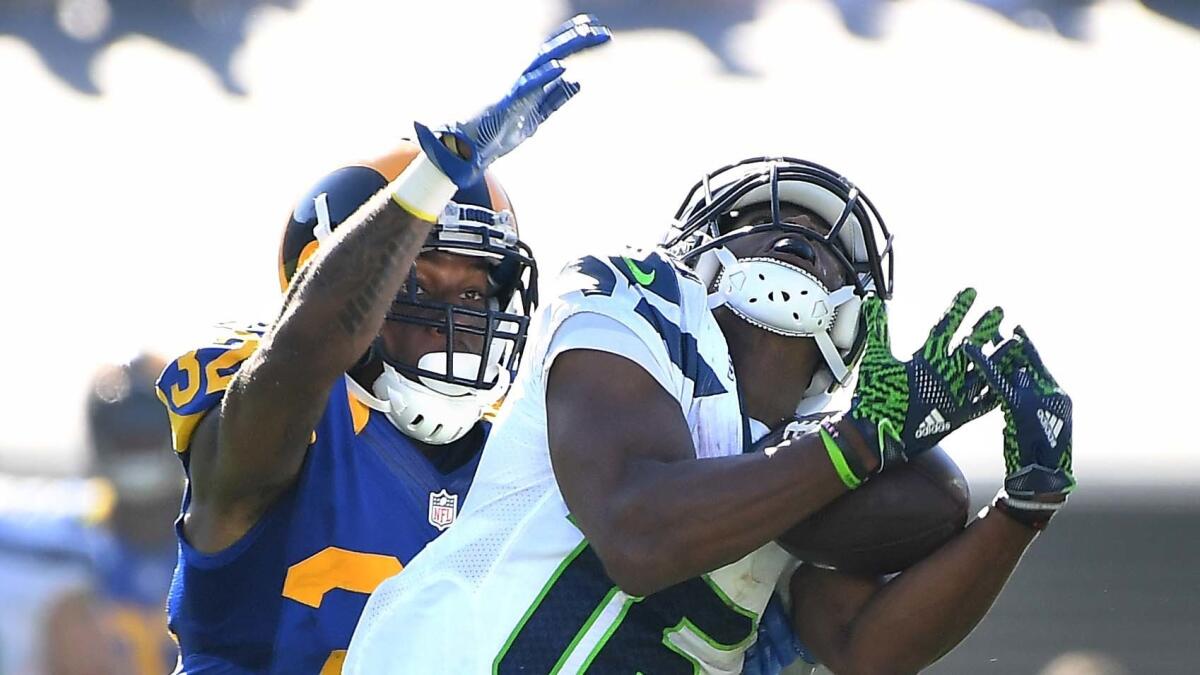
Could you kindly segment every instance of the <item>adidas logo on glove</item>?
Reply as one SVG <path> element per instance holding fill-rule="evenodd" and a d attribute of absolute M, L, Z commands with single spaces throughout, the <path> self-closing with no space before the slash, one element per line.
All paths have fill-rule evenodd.
<path fill-rule="evenodd" d="M 950 430 L 950 425 L 944 418 L 938 409 L 934 409 L 926 416 L 915 432 L 915 437 L 919 439 L 937 433 Z"/>
<path fill-rule="evenodd" d="M 1041 424 L 1049 442 L 1051 449 L 1056 447 L 1058 438 L 1063 428 L 1063 421 L 1058 417 L 1052 413 L 1040 408 L 1037 412 L 1037 417 Z"/>

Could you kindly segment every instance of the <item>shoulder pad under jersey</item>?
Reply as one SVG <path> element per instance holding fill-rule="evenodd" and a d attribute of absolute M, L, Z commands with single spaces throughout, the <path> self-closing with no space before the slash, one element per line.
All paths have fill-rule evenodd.
<path fill-rule="evenodd" d="M 222 324 L 217 338 L 209 345 L 187 352 L 167 365 L 156 383 L 156 393 L 167 409 L 172 433 L 173 446 L 177 452 L 186 452 L 192 434 L 204 415 L 218 405 L 232 378 L 240 366 L 257 347 L 268 326 L 262 323 L 249 324 Z"/>
<path fill-rule="evenodd" d="M 708 309 L 705 288 L 689 270 L 680 266 L 665 252 L 656 250 L 629 250 L 623 255 L 602 257 L 587 256 L 568 263 L 558 281 L 557 294 L 548 306 L 551 332 L 555 329 L 554 323 L 577 313 L 592 312 L 609 317 L 623 324 L 642 340 L 669 371 L 667 377 L 676 387 L 662 383 L 673 395 L 699 398 L 726 393 L 726 388 L 706 358 L 720 357 L 715 354 L 711 342 L 703 346 L 699 342 L 710 328 L 711 316 Z"/>
<path fill-rule="evenodd" d="M 629 292 L 639 295 L 651 295 L 663 302 L 677 306 L 681 301 L 681 280 L 695 280 L 691 272 L 679 266 L 666 254 L 657 250 L 631 250 L 620 256 L 586 256 L 568 263 L 557 281 L 559 295 L 566 297 L 574 293 L 580 293 L 584 298 L 606 297 Z"/>

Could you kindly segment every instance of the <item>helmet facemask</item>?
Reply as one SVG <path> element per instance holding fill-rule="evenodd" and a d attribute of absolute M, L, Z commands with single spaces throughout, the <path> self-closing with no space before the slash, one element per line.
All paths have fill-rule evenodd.
<path fill-rule="evenodd" d="M 433 444 L 446 444 L 458 439 L 503 398 L 514 376 L 525 344 L 530 314 L 536 305 L 536 265 L 529 247 L 517 238 L 511 213 L 451 202 L 442 213 L 423 250 L 487 259 L 488 267 L 488 302 L 484 308 L 434 301 L 418 294 L 415 264 L 407 282 L 395 300 L 385 320 L 435 330 L 444 340 L 442 350 L 423 354 L 416 363 L 407 363 L 391 357 L 378 337 L 371 352 L 383 362 L 383 371 L 372 387 L 376 396 L 390 403 L 389 418 L 403 432 L 417 440 Z"/>
<path fill-rule="evenodd" d="M 813 163 L 791 158 L 752 158 L 706 175 L 688 194 L 663 245 L 694 270 L 710 289 L 709 306 L 724 306 L 750 324 L 779 335 L 814 338 L 824 359 L 805 395 L 805 399 L 831 393 L 847 382 L 864 346 L 865 326 L 859 315 L 860 302 L 869 292 L 890 299 L 892 284 L 891 235 L 867 197 L 838 174 Z M 827 288 L 822 280 L 803 269 L 769 256 L 737 259 L 727 247 L 734 240 L 765 232 L 779 232 L 797 237 L 832 254 L 849 283 L 840 288 Z M 798 207 L 830 225 L 827 233 L 785 221 L 782 213 L 786 204 Z M 738 211 L 769 204 L 769 221 L 737 228 Z"/>

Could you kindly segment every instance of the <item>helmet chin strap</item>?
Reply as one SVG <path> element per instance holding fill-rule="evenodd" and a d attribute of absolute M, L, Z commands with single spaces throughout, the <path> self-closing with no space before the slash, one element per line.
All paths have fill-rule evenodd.
<path fill-rule="evenodd" d="M 385 413 L 390 422 L 403 433 L 413 439 L 435 445 L 444 445 L 460 439 L 483 417 L 484 413 L 502 398 L 509 388 L 510 380 L 508 370 L 495 364 L 489 364 L 486 374 L 495 382 L 491 389 L 483 390 L 426 378 L 418 382 L 402 375 L 389 364 L 384 361 L 383 371 L 372 386 L 373 394 L 390 405 Z M 418 368 L 444 374 L 449 360 L 456 375 L 470 377 L 479 370 L 481 358 L 476 354 L 455 354 L 451 360 L 442 351 L 423 355 L 418 363 Z"/>
<path fill-rule="evenodd" d="M 856 298 L 854 286 L 845 286 L 831 292 L 814 275 L 799 267 L 771 257 L 737 258 L 724 247 L 713 250 L 720 265 L 716 288 L 708 297 L 709 309 L 726 306 L 741 319 L 763 330 L 789 337 L 808 337 L 814 339 L 833 377 L 841 384 L 846 384 L 850 373 L 837 344 L 830 335 L 838 318 L 838 308 Z"/>

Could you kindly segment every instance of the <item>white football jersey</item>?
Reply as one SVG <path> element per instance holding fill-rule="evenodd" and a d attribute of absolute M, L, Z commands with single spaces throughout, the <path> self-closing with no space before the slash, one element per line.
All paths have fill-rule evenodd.
<path fill-rule="evenodd" d="M 726 342 L 708 307 L 705 287 L 658 250 L 611 257 L 588 256 L 570 264 L 559 279 L 558 293 L 536 316 L 522 368 L 491 432 L 474 482 L 455 524 L 372 594 L 356 629 L 343 672 L 349 675 L 389 673 L 648 673 L 740 673 L 743 652 L 754 641 L 757 622 L 789 557 L 773 543 L 728 566 L 646 597 L 629 597 L 607 577 L 597 556 L 572 521 L 553 474 L 547 441 L 546 378 L 555 355 L 578 347 L 613 352 L 638 363 L 676 399 L 689 425 L 698 459 L 742 453 L 749 437 Z"/>

